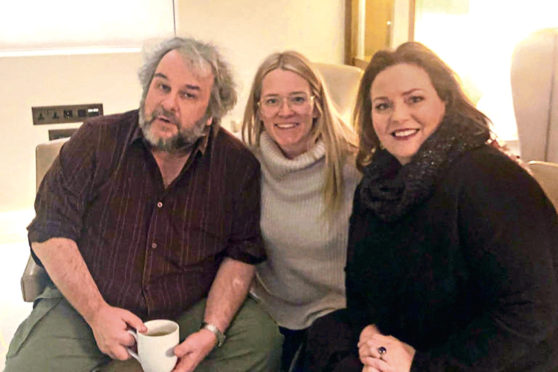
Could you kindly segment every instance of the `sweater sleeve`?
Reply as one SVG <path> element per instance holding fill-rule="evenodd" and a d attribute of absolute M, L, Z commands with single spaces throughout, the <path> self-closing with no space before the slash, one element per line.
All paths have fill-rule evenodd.
<path fill-rule="evenodd" d="M 556 329 L 558 308 L 558 291 L 555 265 L 558 242 L 558 224 L 555 210 L 535 180 L 515 163 L 494 152 L 481 152 L 468 158 L 458 165 L 460 176 L 453 172 L 449 175 L 458 178 L 459 195 L 458 220 L 460 244 L 471 274 L 470 280 L 477 296 L 486 306 L 461 332 L 452 335 L 445 343 L 427 351 L 417 351 L 413 362 L 412 371 L 498 371 L 522 364 L 532 367 L 539 362 L 533 360 L 533 355 L 537 354 Z M 548 359 L 548 351 L 539 354 L 539 360 Z"/>

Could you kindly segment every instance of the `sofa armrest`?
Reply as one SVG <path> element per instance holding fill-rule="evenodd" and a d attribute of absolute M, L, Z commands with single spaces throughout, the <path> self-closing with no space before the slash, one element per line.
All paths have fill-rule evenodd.
<path fill-rule="evenodd" d="M 23 298 L 25 302 L 33 302 L 36 297 L 42 292 L 50 280 L 46 272 L 43 268 L 36 264 L 32 257 L 30 256 L 27 263 L 23 274 L 21 278 L 21 286 Z"/>
<path fill-rule="evenodd" d="M 33 302 L 36 297 L 43 291 L 47 284 L 51 282 L 45 270 L 36 264 L 31 255 L 27 263 L 20 281 L 21 285 L 23 299 L 27 302 Z M 44 176 L 52 164 L 59 152 L 61 147 L 69 138 L 62 138 L 37 145 L 36 150 L 36 188 L 38 189 L 41 182 Z"/>

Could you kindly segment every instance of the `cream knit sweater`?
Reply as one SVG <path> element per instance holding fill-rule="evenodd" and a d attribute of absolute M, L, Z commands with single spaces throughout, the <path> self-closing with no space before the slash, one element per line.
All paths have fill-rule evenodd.
<path fill-rule="evenodd" d="M 348 222 L 351 211 L 354 191 L 360 179 L 360 174 L 352 163 L 344 166 L 344 197 L 341 209 L 329 223 L 321 217 L 324 207 L 322 190 L 325 180 L 324 172 L 325 162 L 325 144 L 320 141 L 307 152 L 293 159 L 286 158 L 272 139 L 264 131 L 261 136 L 260 147 L 254 153 L 261 163 L 262 175 L 262 204 L 261 227 L 268 259 L 257 267 L 256 278 L 251 292 L 263 305 L 280 326 L 292 329 L 302 329 L 311 325 L 314 320 L 337 309 L 345 307 L 344 271 L 348 233 Z"/>

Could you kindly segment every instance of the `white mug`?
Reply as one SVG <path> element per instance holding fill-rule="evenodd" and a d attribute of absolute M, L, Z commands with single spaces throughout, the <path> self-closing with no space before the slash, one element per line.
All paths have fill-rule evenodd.
<path fill-rule="evenodd" d="M 179 344 L 179 326 L 175 321 L 159 319 L 160 320 L 152 320 L 144 323 L 147 328 L 147 333 L 140 333 L 133 330 L 127 331 L 136 338 L 137 353 L 128 348 L 129 354 L 140 362 L 144 372 L 170 372 L 176 366 L 177 358 L 173 351 L 175 346 Z"/>

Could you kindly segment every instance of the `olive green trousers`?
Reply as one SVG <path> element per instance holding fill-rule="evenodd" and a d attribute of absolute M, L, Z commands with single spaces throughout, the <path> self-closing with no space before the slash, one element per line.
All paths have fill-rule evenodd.
<path fill-rule="evenodd" d="M 51 371 L 64 372 L 117 371 L 142 371 L 138 362 L 132 358 L 126 361 L 113 360 L 99 351 L 91 329 L 77 311 L 70 305 L 56 288 L 48 286 L 35 302 L 33 310 L 28 318 L 18 328 L 13 338 L 6 356 L 6 366 L 4 372 L 47 372 Z M 248 298 L 238 312 L 226 333 L 227 339 L 222 347 L 214 349 L 198 367 L 196 371 L 226 372 L 257 371 L 267 372 L 279 370 L 282 343 L 283 339 L 277 326 L 268 314 L 252 298 Z M 180 327 L 180 340 L 182 341 L 190 334 L 198 330 L 203 319 L 205 307 L 205 298 L 175 319 Z"/>

